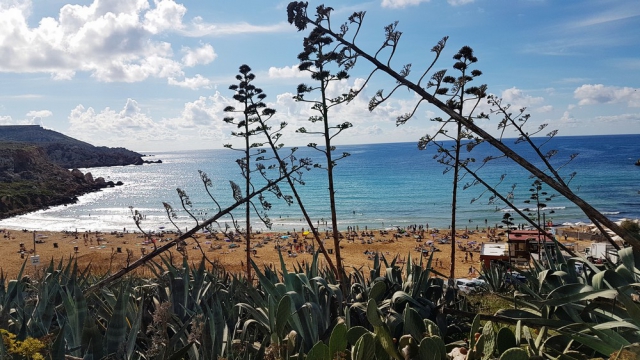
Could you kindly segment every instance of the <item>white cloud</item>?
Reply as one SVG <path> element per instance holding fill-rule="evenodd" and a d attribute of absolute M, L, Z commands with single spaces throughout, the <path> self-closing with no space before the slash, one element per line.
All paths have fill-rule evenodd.
<path fill-rule="evenodd" d="M 216 59 L 217 55 L 213 48 L 210 44 L 204 44 L 202 47 L 194 49 L 187 47 L 182 47 L 182 52 L 185 54 L 182 58 L 182 62 L 186 67 L 191 67 L 202 64 L 205 65 L 210 63 Z"/>
<path fill-rule="evenodd" d="M 179 81 L 172 77 L 168 77 L 168 84 L 171 85 L 187 88 L 194 90 L 197 90 L 201 88 L 211 88 L 212 83 L 209 79 L 204 77 L 198 74 L 194 77 L 188 78 L 183 78 L 185 80 Z"/>
<path fill-rule="evenodd" d="M 292 66 L 287 66 L 280 68 L 274 67 L 270 67 L 268 71 L 268 76 L 275 79 L 282 78 L 310 78 L 309 72 L 299 70 L 298 65 L 294 65 Z"/>
<path fill-rule="evenodd" d="M 571 115 L 569 111 L 565 111 L 562 116 L 559 120 L 561 124 L 572 125 L 576 124 L 577 122 L 576 118 L 572 115 Z"/>
<path fill-rule="evenodd" d="M 640 123 L 640 113 L 636 113 L 634 114 L 625 114 L 606 116 L 598 116 L 595 118 L 597 121 L 610 122 L 627 122 L 631 121 L 632 122 L 636 122 Z"/>
<path fill-rule="evenodd" d="M 574 27 L 579 28 L 621 21 L 636 17 L 640 15 L 640 9 L 634 7 L 630 7 L 625 4 L 623 5 L 609 8 L 607 11 L 601 12 L 587 18 L 582 18 L 577 21 L 567 23 L 567 27 Z"/>
<path fill-rule="evenodd" d="M 49 110 L 40 110 L 38 111 L 30 111 L 25 115 L 28 117 L 38 117 L 43 118 L 52 116 L 54 114 Z"/>
<path fill-rule="evenodd" d="M 502 98 L 505 104 L 509 104 L 513 107 L 517 108 L 528 107 L 542 103 L 545 99 L 541 97 L 534 97 L 526 94 L 520 89 L 515 88 L 517 87 L 512 87 L 502 92 Z"/>
<path fill-rule="evenodd" d="M 152 138 L 161 139 L 167 138 L 169 133 L 153 121 L 148 115 L 144 114 L 136 101 L 132 99 L 128 99 L 122 110 L 118 111 L 113 110 L 108 107 L 101 111 L 97 112 L 91 107 L 87 108 L 80 104 L 72 110 L 68 118 L 70 126 L 69 131 L 70 135 L 94 144 L 114 146 L 112 144 L 133 143 L 137 141 L 148 140 Z"/>
<path fill-rule="evenodd" d="M 195 127 L 199 126 L 220 128 L 223 122 L 222 119 L 225 115 L 223 109 L 227 106 L 232 106 L 236 105 L 232 99 L 226 98 L 216 92 L 215 96 L 206 97 L 202 96 L 192 102 L 185 103 L 184 108 L 179 118 L 172 119 L 166 123 L 173 127 Z"/>
<path fill-rule="evenodd" d="M 640 93 L 637 88 L 625 87 L 606 86 L 602 84 L 590 85 L 592 84 L 585 84 L 578 88 L 574 92 L 574 98 L 579 100 L 579 105 L 609 104 L 622 103 L 626 103 L 630 107 L 640 107 Z"/>
<path fill-rule="evenodd" d="M 0 115 L 0 125 L 43 125 L 42 118 L 47 117 L 52 115 L 51 111 L 45 110 L 39 111 L 31 111 L 26 114 L 26 118 L 22 119 L 14 119 L 10 116 L 4 116 Z"/>
<path fill-rule="evenodd" d="M 58 70 L 60 71 L 56 71 L 52 72 L 51 77 L 52 79 L 57 81 L 70 80 L 75 76 L 76 72 L 72 70 Z"/>
<path fill-rule="evenodd" d="M 244 22 L 237 23 L 215 24 L 204 22 L 201 17 L 195 17 L 187 29 L 185 29 L 179 32 L 186 36 L 194 37 L 211 36 L 225 36 L 250 33 L 266 33 L 289 32 L 295 31 L 295 28 L 291 26 L 286 22 L 281 22 L 271 25 L 255 25 Z"/>
<path fill-rule="evenodd" d="M 160 0 L 162 1 L 155 0 L 155 8 L 146 12 L 144 16 L 144 28 L 150 32 L 156 34 L 166 30 L 174 30 L 183 28 L 182 19 L 186 12 L 187 11 L 185 6 L 181 4 L 177 4 L 172 0 Z"/>
<path fill-rule="evenodd" d="M 87 5 L 76 5 L 68 4 L 61 7 L 57 16 L 31 19 L 31 3 L 27 0 L 3 1 L 0 7 L 0 59 L 0 72 L 27 73 L 50 73 L 53 80 L 71 80 L 79 73 L 87 73 L 97 80 L 105 82 L 139 82 L 151 78 L 179 79 L 185 76 L 183 68 L 210 63 L 216 59 L 217 55 L 209 43 L 196 48 L 183 47 L 179 59 L 172 48 L 172 44 L 166 41 L 170 33 L 186 34 L 190 36 L 196 33 L 227 35 L 236 33 L 267 32 L 295 30 L 285 22 L 268 26 L 255 26 L 247 23 L 218 25 L 205 23 L 199 18 L 192 24 L 185 24 L 183 19 L 188 9 L 172 0 L 131 0 L 95 0 Z M 202 78 L 197 76 L 180 82 L 180 86 L 204 87 Z"/>
<path fill-rule="evenodd" d="M 416 6 L 422 3 L 430 2 L 432 0 L 382 0 L 381 5 L 384 8 L 403 8 L 411 6 Z M 447 0 L 447 3 L 453 6 L 460 6 L 472 3 L 476 0 Z"/>
<path fill-rule="evenodd" d="M 0 125 L 15 125 L 15 123 L 11 116 L 0 116 Z"/>
<path fill-rule="evenodd" d="M 18 6 L 0 7 L 0 55 L 5 60 L 0 63 L 0 72 L 49 72 L 55 80 L 69 80 L 78 72 L 87 72 L 100 81 L 122 81 L 129 82 L 140 81 L 150 77 L 160 77 L 177 76 L 182 74 L 181 65 L 172 59 L 173 54 L 169 43 L 153 40 L 154 31 L 161 31 L 180 27 L 181 19 L 180 6 L 168 0 L 155 1 L 155 8 L 150 9 L 148 1 L 95 1 L 88 6 L 76 5 L 65 5 L 60 10 L 57 19 L 50 17 L 40 19 L 36 27 L 29 27 L 28 14 Z M 149 15 L 145 18 L 146 24 L 142 22 L 143 15 Z"/>
<path fill-rule="evenodd" d="M 476 0 L 447 0 L 448 3 L 453 6 L 460 6 L 472 3 Z"/>
<path fill-rule="evenodd" d="M 421 4 L 419 3 L 428 2 L 431 0 L 382 0 L 381 6 L 384 8 L 404 8 L 408 6 L 415 6 Z"/>
<path fill-rule="evenodd" d="M 535 109 L 540 113 L 547 113 L 553 111 L 553 106 L 551 105 L 545 105 Z"/>

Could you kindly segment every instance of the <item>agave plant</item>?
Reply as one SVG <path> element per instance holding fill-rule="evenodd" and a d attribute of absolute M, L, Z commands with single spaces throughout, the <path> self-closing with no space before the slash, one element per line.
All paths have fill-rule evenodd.
<path fill-rule="evenodd" d="M 526 282 L 517 284 L 518 291 L 513 298 L 516 309 L 505 309 L 497 312 L 496 315 L 519 319 L 539 328 L 539 333 L 534 341 L 532 336 L 527 336 L 529 355 L 554 357 L 576 351 L 593 356 L 608 356 L 626 346 L 640 341 L 640 307 L 637 302 L 637 283 L 640 272 L 636 266 L 639 260 L 631 248 L 625 248 L 618 251 L 619 264 L 606 263 L 600 268 L 581 256 L 566 259 L 557 245 L 554 253 L 546 254 L 545 265 L 538 261 L 534 261 Z M 523 329 L 523 334 L 531 334 L 526 325 Z M 579 268 L 584 270 L 578 273 Z"/>

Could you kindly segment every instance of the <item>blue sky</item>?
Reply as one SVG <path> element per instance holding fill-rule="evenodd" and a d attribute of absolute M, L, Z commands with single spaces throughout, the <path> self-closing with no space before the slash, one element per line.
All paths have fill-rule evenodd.
<path fill-rule="evenodd" d="M 218 148 L 231 141 L 232 128 L 222 122 L 224 106 L 234 105 L 229 88 L 241 64 L 249 65 L 257 77 L 255 84 L 265 91 L 269 105 L 278 111 L 276 120 L 290 123 L 283 141 L 286 145 L 302 145 L 317 140 L 293 132 L 301 126 L 310 127 L 307 118 L 312 114 L 307 105 L 291 100 L 297 85 L 310 79 L 296 68 L 304 34 L 286 23 L 286 1 L 237 1 L 101 0 L 73 2 L 54 0 L 40 1 L 0 0 L 0 124 L 38 124 L 96 145 L 121 146 L 144 152 L 167 150 Z M 633 1 L 598 0 L 586 1 L 500 0 L 377 0 L 368 2 L 338 1 L 323 3 L 334 8 L 333 24 L 342 24 L 353 11 L 366 10 L 367 14 L 357 44 L 374 53 L 383 41 L 383 27 L 397 19 L 403 35 L 393 63 L 396 68 L 411 62 L 414 78 L 432 61 L 431 47 L 444 36 L 450 36 L 447 46 L 435 69 L 451 69 L 453 54 L 463 45 L 471 46 L 479 60 L 476 67 L 484 73 L 475 82 L 488 84 L 488 90 L 516 108 L 527 106 L 532 130 L 544 122 L 563 135 L 640 133 L 640 7 Z M 335 122 L 350 121 L 355 125 L 335 139 L 340 143 L 412 142 L 436 129 L 429 119 L 440 115 L 435 108 L 423 105 L 410 123 L 396 128 L 395 117 L 410 110 L 417 100 L 409 93 L 403 90 L 374 112 L 367 111 L 368 100 L 379 89 L 389 89 L 394 85 L 385 75 L 377 75 L 351 105 L 338 107 L 332 115 Z M 372 68 L 361 60 L 349 79 L 331 89 L 336 92 L 361 83 Z M 489 131 L 497 134 L 497 119 L 480 124 Z M 311 10 L 322 2 L 310 1 Z"/>

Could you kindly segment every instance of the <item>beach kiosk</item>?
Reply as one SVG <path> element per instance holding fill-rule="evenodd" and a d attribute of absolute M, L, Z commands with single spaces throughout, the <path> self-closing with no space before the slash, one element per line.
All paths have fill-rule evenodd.
<path fill-rule="evenodd" d="M 483 243 L 481 247 L 480 260 L 484 268 L 489 268 L 492 262 L 505 262 L 509 261 L 509 250 L 508 243 Z"/>
<path fill-rule="evenodd" d="M 511 263 L 522 264 L 528 264 L 531 258 L 531 254 L 537 254 L 539 245 L 545 248 L 554 247 L 553 241 L 552 241 L 543 233 L 536 230 L 513 230 L 508 233 L 509 260 Z"/>

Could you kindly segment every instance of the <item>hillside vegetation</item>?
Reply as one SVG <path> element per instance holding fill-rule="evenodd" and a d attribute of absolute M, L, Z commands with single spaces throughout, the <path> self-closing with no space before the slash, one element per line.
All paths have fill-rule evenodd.
<path fill-rule="evenodd" d="M 44 149 L 34 145 L 19 143 L 0 143 L 0 219 L 44 208 L 49 206 L 67 204 L 77 201 L 77 196 L 109 186 L 116 185 L 112 182 L 105 182 L 103 178 L 93 179 L 91 173 L 84 174 L 76 169 L 70 171 L 52 162 L 48 157 Z"/>
<path fill-rule="evenodd" d="M 56 164 L 66 168 L 79 168 L 128 165 L 134 164 L 139 165 L 143 164 L 142 155 L 138 153 L 122 148 L 97 147 L 87 143 L 70 137 L 55 131 L 45 129 L 37 125 L 22 125 L 20 126 L 0 126 L 0 142 L 13 142 L 37 145 L 42 148 L 51 161 Z"/>

